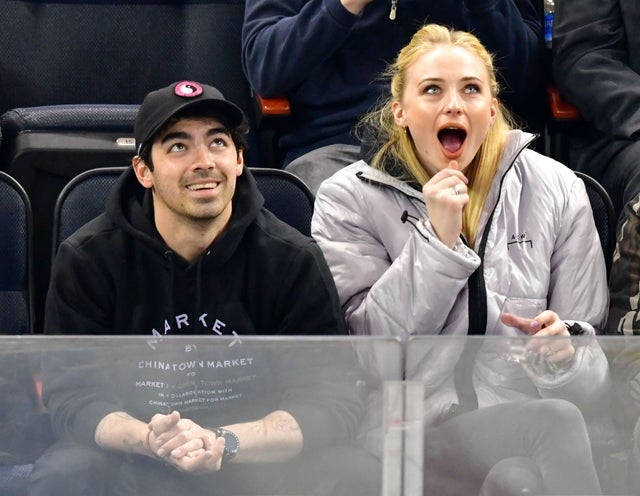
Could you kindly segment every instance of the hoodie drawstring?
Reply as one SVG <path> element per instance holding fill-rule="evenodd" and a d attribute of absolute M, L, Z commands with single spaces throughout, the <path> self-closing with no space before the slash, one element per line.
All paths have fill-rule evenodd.
<path fill-rule="evenodd" d="M 209 252 L 208 248 L 204 255 L 204 256 L 199 257 L 197 264 L 196 271 L 196 314 L 199 315 L 201 314 L 201 297 L 202 275 L 202 267 L 204 258 L 209 255 L 210 251 Z"/>
<path fill-rule="evenodd" d="M 167 249 L 164 253 L 164 258 L 168 261 L 169 279 L 168 287 L 165 287 L 166 297 L 169 312 L 168 315 L 174 315 L 174 298 L 175 274 L 175 270 L 173 256 L 173 252 Z"/>

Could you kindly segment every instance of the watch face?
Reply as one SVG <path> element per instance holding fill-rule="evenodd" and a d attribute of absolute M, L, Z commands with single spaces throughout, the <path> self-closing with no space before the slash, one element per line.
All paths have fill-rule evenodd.
<path fill-rule="evenodd" d="M 225 445 L 223 457 L 224 460 L 229 460 L 235 457 L 238 451 L 239 447 L 239 440 L 236 434 L 228 430 L 222 428 L 218 428 L 216 434 L 224 438 L 225 440 Z"/>

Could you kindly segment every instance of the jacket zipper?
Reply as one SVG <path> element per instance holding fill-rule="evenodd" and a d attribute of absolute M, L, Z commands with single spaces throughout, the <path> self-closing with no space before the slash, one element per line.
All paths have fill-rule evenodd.
<path fill-rule="evenodd" d="M 389 15 L 389 19 L 393 21 L 396 19 L 397 7 L 398 0 L 391 0 L 391 6 Z"/>

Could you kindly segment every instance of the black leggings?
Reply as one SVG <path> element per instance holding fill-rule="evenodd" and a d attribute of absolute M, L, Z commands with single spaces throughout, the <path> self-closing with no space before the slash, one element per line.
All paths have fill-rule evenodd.
<path fill-rule="evenodd" d="M 500 496 L 527 494 L 599 495 L 601 491 L 592 456 L 586 425 L 579 409 L 568 401 L 553 399 L 539 399 L 523 402 L 511 403 L 482 408 L 454 417 L 437 426 L 425 430 L 424 495 L 463 495 Z"/>

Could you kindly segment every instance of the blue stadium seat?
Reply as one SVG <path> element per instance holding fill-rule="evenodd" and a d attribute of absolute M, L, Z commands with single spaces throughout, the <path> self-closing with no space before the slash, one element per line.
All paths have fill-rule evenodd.
<path fill-rule="evenodd" d="M 31 463 L 48 442 L 46 419 L 40 414 L 33 374 L 37 369 L 37 357 L 16 350 L 3 348 L 0 352 L 0 494 L 4 496 L 26 496 L 28 475 L 31 468 Z M 0 170 L 0 334 L 21 335 L 32 333 L 33 320 L 32 245 L 32 216 L 30 202 L 23 188 L 15 179 Z"/>
<path fill-rule="evenodd" d="M 96 217 L 104 211 L 106 201 L 112 187 L 125 169 L 125 167 L 92 169 L 76 176 L 62 190 L 54 208 L 52 247 L 52 255 L 54 257 L 61 242 L 83 225 Z M 259 189 L 265 200 L 265 207 L 281 219 L 297 229 L 304 234 L 310 236 L 311 222 L 314 205 L 314 196 L 304 182 L 292 174 L 280 169 L 260 168 L 250 168 Z"/>
<path fill-rule="evenodd" d="M 18 182 L 7 174 L 0 171 L 0 334 L 24 334 L 32 332 L 33 319 L 32 248 L 32 215 L 30 202 L 24 190 Z"/>

